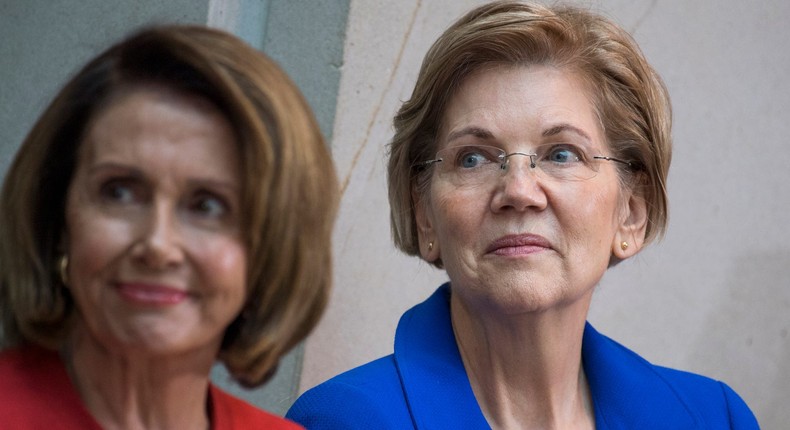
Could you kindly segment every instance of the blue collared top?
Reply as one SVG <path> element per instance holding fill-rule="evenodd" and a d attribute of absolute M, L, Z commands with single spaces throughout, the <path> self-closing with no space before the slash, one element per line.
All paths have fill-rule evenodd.
<path fill-rule="evenodd" d="M 305 426 L 308 430 L 317 429 L 484 429 L 490 428 L 476 400 L 460 356 L 451 325 L 449 302 L 450 291 L 449 284 L 444 284 L 426 301 L 412 308 L 403 315 L 396 331 L 394 353 L 339 375 L 304 393 L 288 412 L 287 417 Z M 653 365 L 626 348 L 603 335 L 587 324 L 583 335 L 582 362 L 591 390 L 597 429 L 711 429 L 759 429 L 755 417 L 740 397 L 726 384 L 698 375 Z"/>

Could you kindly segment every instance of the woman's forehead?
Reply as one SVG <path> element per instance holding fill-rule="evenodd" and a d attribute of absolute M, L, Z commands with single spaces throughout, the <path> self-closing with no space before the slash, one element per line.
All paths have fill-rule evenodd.
<path fill-rule="evenodd" d="M 451 141 L 464 136 L 485 140 L 494 139 L 508 139 L 528 133 L 541 137 L 563 134 L 573 134 L 594 142 L 602 142 L 602 130 L 595 107 L 591 101 L 583 81 L 574 73 L 548 66 L 501 66 L 496 68 L 489 68 L 473 73 L 464 80 L 445 107 L 438 135 L 440 145 L 444 145 Z"/>

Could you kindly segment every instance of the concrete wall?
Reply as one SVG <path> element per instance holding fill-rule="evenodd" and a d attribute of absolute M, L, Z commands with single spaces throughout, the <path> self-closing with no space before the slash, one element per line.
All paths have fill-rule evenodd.
<path fill-rule="evenodd" d="M 595 295 L 590 319 L 598 328 L 654 362 L 706 374 L 729 382 L 750 404 L 765 429 L 785 428 L 790 419 L 790 336 L 790 229 L 786 228 L 790 211 L 790 145 L 786 144 L 790 131 L 790 84 L 785 76 L 790 68 L 790 51 L 783 46 L 790 37 L 790 3 L 781 1 L 750 2 L 709 0 L 586 0 L 579 3 L 601 11 L 631 30 L 669 87 L 675 107 L 675 151 L 669 182 L 672 215 L 666 240 L 608 272 Z M 479 0 L 352 0 L 332 145 L 345 190 L 335 238 L 336 284 L 329 311 L 306 345 L 302 381 L 304 390 L 339 372 L 391 352 L 395 326 L 403 311 L 428 296 L 447 275 L 395 251 L 390 241 L 385 181 L 385 145 L 391 137 L 391 119 L 400 102 L 408 98 L 422 57 L 432 41 L 451 22 Z"/>
<path fill-rule="evenodd" d="M 153 22 L 172 21 L 188 23 L 206 23 L 207 1 L 177 0 L 142 0 L 126 3 L 99 0 L 79 1 L 21 0 L 0 0 L 0 137 L 0 165 L 3 175 L 16 150 L 34 122 L 66 80 L 86 61 L 137 26 Z"/>

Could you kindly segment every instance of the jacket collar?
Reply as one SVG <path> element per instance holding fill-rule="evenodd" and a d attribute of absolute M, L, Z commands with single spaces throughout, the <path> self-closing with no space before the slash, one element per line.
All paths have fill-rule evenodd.
<path fill-rule="evenodd" d="M 582 346 L 583 367 L 589 383 L 595 410 L 597 429 L 663 429 L 667 428 L 680 429 L 692 429 L 703 428 L 695 414 L 689 410 L 686 403 L 668 381 L 658 372 L 656 367 L 623 346 L 598 332 L 588 323 L 585 328 Z"/>
<path fill-rule="evenodd" d="M 399 322 L 395 338 L 395 361 L 412 418 L 416 429 L 468 428 L 477 429 L 490 428 L 475 398 L 458 350 L 451 324 L 449 301 L 450 293 L 449 284 L 444 284 L 425 301 L 406 312 Z M 590 385 L 598 429 L 699 428 L 697 421 L 671 386 L 655 371 L 655 367 L 634 353 L 597 332 L 591 325 L 587 324 L 583 335 L 582 356 L 584 369 Z"/>
<path fill-rule="evenodd" d="M 416 429 L 484 429 L 489 427 L 475 398 L 457 347 L 452 329 L 449 309 L 450 285 L 445 283 L 429 299 L 406 312 L 401 318 L 396 331 L 394 351 L 395 359 L 410 412 Z"/>

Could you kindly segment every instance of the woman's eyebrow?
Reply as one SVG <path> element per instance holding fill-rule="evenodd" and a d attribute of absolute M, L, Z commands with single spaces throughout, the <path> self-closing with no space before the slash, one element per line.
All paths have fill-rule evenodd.
<path fill-rule="evenodd" d="M 470 135 L 483 140 L 489 140 L 494 138 L 493 134 L 489 130 L 476 126 L 470 126 L 464 128 L 460 130 L 454 131 L 449 134 L 447 138 L 447 143 L 465 136 Z"/>
<path fill-rule="evenodd" d="M 591 142 L 592 140 L 590 136 L 583 130 L 570 124 L 562 123 L 551 127 L 542 132 L 542 137 L 549 137 L 554 136 L 566 132 L 571 132 L 576 134 Z"/>

